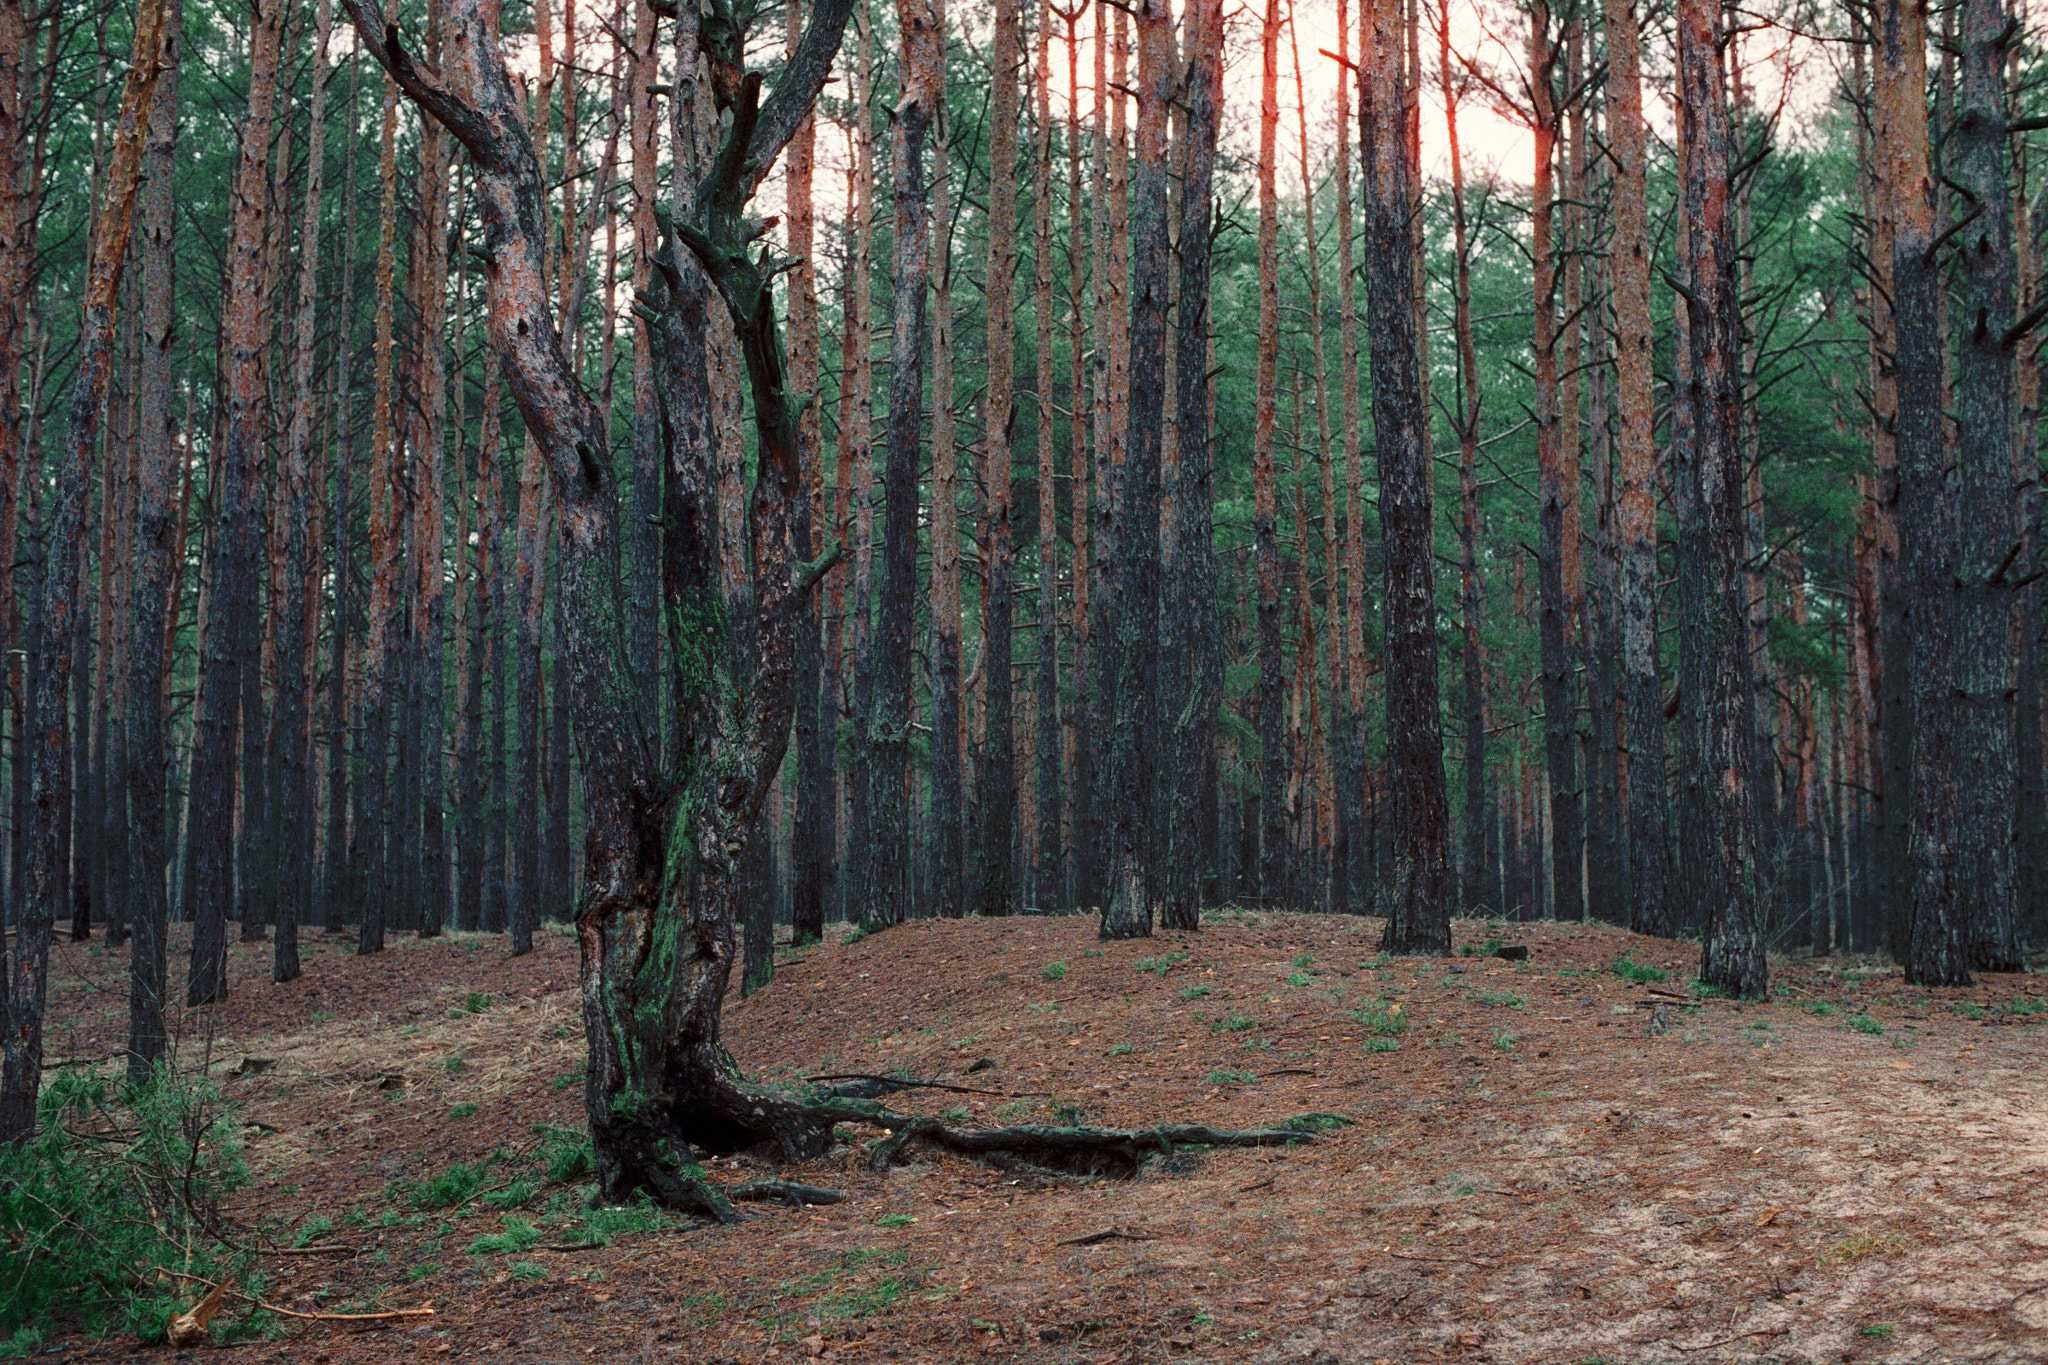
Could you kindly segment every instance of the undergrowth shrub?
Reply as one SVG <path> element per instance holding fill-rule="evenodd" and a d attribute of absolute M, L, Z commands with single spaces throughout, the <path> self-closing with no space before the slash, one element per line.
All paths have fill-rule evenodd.
<path fill-rule="evenodd" d="M 58 1332 L 131 1333 L 145 1343 L 162 1342 L 168 1320 L 204 1295 L 208 1283 L 230 1278 L 243 1293 L 259 1293 L 249 1255 L 227 1245 L 220 1200 L 248 1181 L 237 1116 L 211 1080 L 182 1076 L 166 1064 L 144 1085 L 132 1085 L 78 1068 L 49 1072 L 39 1099 L 37 1133 L 27 1143 L 0 1149 L 0 1354 L 26 1355 Z M 269 1314 L 223 1314 L 213 1327 L 213 1341 L 230 1341 L 266 1330 Z"/>

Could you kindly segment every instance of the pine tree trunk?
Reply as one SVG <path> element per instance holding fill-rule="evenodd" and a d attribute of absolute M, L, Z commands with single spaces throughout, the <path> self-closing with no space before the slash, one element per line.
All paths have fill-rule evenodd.
<path fill-rule="evenodd" d="M 272 980 L 280 984 L 299 976 L 298 930 L 310 907 L 314 805 L 305 665 L 308 635 L 314 628 L 308 612 L 318 601 L 299 586 L 306 581 L 309 550 L 306 533 L 312 501 L 312 449 L 316 426 L 314 366 L 327 57 L 332 28 L 331 0 L 319 0 L 316 11 L 309 126 L 308 169 L 302 212 L 299 273 L 292 345 L 292 389 L 295 399 L 286 440 L 283 477 L 284 515 L 273 533 L 283 538 L 287 588 L 278 604 L 277 683 L 269 740 L 275 775 L 271 794 L 274 855 L 270 871 L 276 914 Z"/>
<path fill-rule="evenodd" d="M 823 617 L 817 597 L 806 597 L 797 642 L 796 742 L 798 747 L 795 820 L 790 871 L 792 935 L 798 944 L 820 940 L 835 881 L 837 809 L 835 772 L 838 711 L 828 688 Z M 815 162 L 815 120 L 807 115 L 799 124 L 786 152 L 786 221 L 789 252 L 798 262 L 789 275 L 790 372 L 796 393 L 813 396 L 803 409 L 799 432 L 805 493 L 795 511 L 796 555 L 808 563 L 828 552 L 820 410 L 820 345 L 816 264 L 814 257 L 813 173 Z M 800 33 L 802 5 L 791 0 L 786 17 L 786 51 L 793 55 Z M 844 537 L 841 529 L 829 533 L 834 542 Z M 654 41 L 650 16 L 647 43 Z"/>
<path fill-rule="evenodd" d="M 1629 792 L 1623 822 L 1627 851 L 1627 893 L 1632 929 L 1666 936 L 1678 929 L 1665 888 L 1670 865 L 1665 790 L 1664 706 L 1658 659 L 1656 605 L 1657 554 L 1656 461 L 1649 294 L 1650 258 L 1640 64 L 1640 34 L 1630 0 L 1606 0 L 1608 71 L 1607 147 L 1614 167 L 1609 254 L 1616 331 L 1617 445 L 1621 484 L 1616 527 L 1619 561 L 1616 595 L 1622 641 L 1621 659 Z"/>
<path fill-rule="evenodd" d="M 1256 895 L 1269 903 L 1280 904 L 1286 893 L 1286 814 L 1282 795 L 1286 781 L 1284 694 L 1286 688 L 1276 475 L 1274 457 L 1277 397 L 1279 212 L 1276 179 L 1276 140 L 1278 120 L 1277 51 L 1281 14 L 1280 0 L 1267 0 L 1261 28 L 1260 57 L 1258 284 L 1259 303 L 1252 466 L 1254 490 L 1253 537 L 1255 559 L 1258 675 L 1256 686 L 1256 726 L 1260 749 L 1259 812 L 1260 846 Z"/>
<path fill-rule="evenodd" d="M 1166 723 L 1164 803 L 1159 815 L 1159 903 L 1163 928 L 1197 930 L 1205 886 L 1213 879 L 1216 852 L 1206 835 L 1201 810 L 1213 753 L 1221 671 L 1212 656 L 1220 654 L 1221 621 L 1216 602 L 1213 539 L 1214 509 L 1210 361 L 1210 287 L 1214 167 L 1221 114 L 1223 18 L 1221 0 L 1193 0 L 1187 11 L 1186 120 L 1179 174 L 1180 201 L 1179 282 L 1175 339 L 1177 443 L 1172 492 L 1175 514 L 1162 546 L 1158 684 Z"/>
<path fill-rule="evenodd" d="M 983 411 L 983 630 L 985 646 L 985 733 L 975 777 L 979 813 L 980 913 L 1008 916 L 1016 907 L 1012 860 L 1018 820 L 1013 701 L 1013 623 L 1012 434 L 1015 422 L 1013 280 L 1016 270 L 1016 174 L 1022 56 L 1018 0 L 995 0 L 992 57 L 988 255 L 984 274 L 987 374 Z"/>
<path fill-rule="evenodd" d="M 1414 258 L 1420 247 L 1412 204 L 1413 162 L 1404 128 L 1411 92 L 1401 55 L 1398 0 L 1371 0 L 1373 28 L 1360 138 L 1367 194 L 1368 286 L 1373 421 L 1380 483 L 1380 520 L 1386 555 L 1387 729 L 1392 812 L 1390 881 L 1380 891 L 1387 922 L 1381 945 L 1397 953 L 1443 953 L 1450 949 L 1449 835 L 1439 709 L 1432 524 L 1432 464 L 1422 392 L 1416 323 Z"/>
<path fill-rule="evenodd" d="M 0 1004 L 7 1027 L 0 1035 L 0 1143 L 18 1144 L 33 1136 L 43 1061 L 43 1025 L 55 912 L 61 898 L 61 824 L 66 817 L 71 755 L 63 708 L 72 673 L 72 647 L 79 623 L 79 558 L 73 551 L 81 536 L 92 450 L 98 444 L 116 335 L 115 305 L 132 233 L 142 167 L 144 138 L 160 88 L 166 37 L 162 0 L 143 0 L 137 10 L 134 46 L 105 175 L 106 191 L 93 227 L 69 413 L 68 441 L 52 503 L 41 526 L 45 560 L 38 585 L 38 666 L 30 671 L 33 689 L 28 712 L 36 721 L 31 782 L 32 811 L 23 881 L 16 886 L 12 961 L 0 950 Z"/>
<path fill-rule="evenodd" d="M 2010 45 L 2016 40 L 2002 0 L 1965 0 L 1960 15 L 1960 74 L 1953 127 L 1947 137 L 1944 165 L 1973 218 L 1954 243 L 1960 271 L 1954 278 L 1957 538 L 1944 548 L 1951 564 L 1938 583 L 1953 586 L 1956 648 L 1946 654 L 1950 688 L 1940 707 L 1952 733 L 1949 774 L 1959 781 L 1953 831 L 1928 831 L 1939 856 L 1942 894 L 1953 887 L 1954 913 L 1969 938 L 1969 966 L 1986 971 L 2023 970 L 2015 910 L 2014 807 L 2018 797 L 2012 705 L 2016 684 L 2012 630 L 2021 537 L 2014 496 L 2015 261 L 2013 244 L 2005 80 Z M 1923 854 L 1916 866 L 1916 887 L 1923 897 L 1935 892 Z"/>
<path fill-rule="evenodd" d="M 1694 739 L 1689 759 L 1699 766 L 1687 779 L 1700 785 L 1698 813 L 1705 816 L 1700 857 L 1688 867 L 1704 911 L 1701 979 L 1731 996 L 1757 999 L 1766 989 L 1763 916 L 1756 892 L 1757 861 L 1751 805 L 1758 769 L 1750 742 L 1755 730 L 1742 573 L 1745 489 L 1740 452 L 1740 314 L 1733 207 L 1730 201 L 1731 129 L 1719 61 L 1721 29 L 1718 7 L 1709 0 L 1681 0 L 1676 16 L 1686 158 L 1681 212 L 1690 227 L 1681 264 L 1689 293 L 1690 402 L 1693 440 L 1679 454 L 1696 489 L 1699 558 L 1680 570 L 1698 577 L 1705 586 L 1682 628 L 1684 648 L 1697 657 L 1704 691 L 1686 702 Z"/>
<path fill-rule="evenodd" d="M 264 248 L 268 215 L 268 155 L 282 37 L 282 7 L 264 14 L 253 30 L 249 106 L 243 129 L 229 244 L 228 289 L 222 325 L 225 343 L 225 439 L 216 509 L 218 525 L 196 714 L 184 904 L 194 922 L 187 1003 L 195 1005 L 223 999 L 226 992 L 226 921 L 235 898 L 234 805 L 238 765 L 245 788 L 261 766 L 245 761 L 238 713 L 260 724 L 260 687 L 256 686 L 260 637 L 256 584 L 265 411 L 264 364 L 268 340 L 268 301 L 262 293 Z M 261 803 L 244 790 L 245 810 Z"/>
<path fill-rule="evenodd" d="M 166 801 L 167 731 L 163 693 L 168 670 L 166 615 L 174 574 L 174 487 L 180 454 L 172 405 L 175 205 L 173 175 L 178 124 L 179 64 L 182 54 L 181 4 L 170 0 L 164 11 L 163 69 L 149 118 L 138 213 L 142 308 L 138 323 L 143 347 L 137 374 L 138 405 L 136 515 L 130 621 L 126 764 L 132 860 L 128 1078 L 145 1081 L 167 1050 L 165 1003 L 168 919 Z"/>
<path fill-rule="evenodd" d="M 1053 9 L 1049 0 L 1043 0 L 1038 18 L 1035 94 L 1038 146 L 1033 204 L 1034 307 L 1036 352 L 1035 419 L 1037 459 L 1037 562 L 1036 625 L 1037 653 L 1034 701 L 1035 830 L 1028 856 L 1031 905 L 1043 907 L 1053 904 L 1062 875 L 1058 816 L 1061 770 L 1059 639 L 1059 556 L 1055 462 L 1052 221 L 1053 137 L 1049 90 Z"/>
<path fill-rule="evenodd" d="M 1481 526 L 1477 474 L 1481 397 L 1471 313 L 1471 242 L 1466 208 L 1463 160 L 1458 121 L 1459 92 L 1453 78 L 1448 0 L 1439 0 L 1439 76 L 1444 100 L 1451 175 L 1455 267 L 1454 328 L 1460 399 L 1453 423 L 1459 440 L 1461 672 L 1460 719 L 1464 742 L 1464 797 L 1461 902 L 1467 914 L 1483 913 L 1482 907 L 1498 906 L 1497 887 L 1487 875 L 1487 828 L 1492 804 L 1488 789 L 1484 644 L 1482 635 L 1484 598 L 1477 568 Z"/>

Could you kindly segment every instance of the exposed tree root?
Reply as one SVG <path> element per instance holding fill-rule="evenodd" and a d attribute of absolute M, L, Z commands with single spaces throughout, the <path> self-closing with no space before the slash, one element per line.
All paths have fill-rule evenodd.
<path fill-rule="evenodd" d="M 1028 1125 L 996 1128 L 957 1128 L 923 1116 L 893 1116 L 892 1133 L 870 1153 L 869 1167 L 879 1170 L 901 1160 L 916 1147 L 931 1147 L 990 1163 L 1012 1162 L 1059 1174 L 1129 1178 L 1138 1174 L 1147 1159 L 1190 1147 L 1262 1147 L 1314 1140 L 1311 1134 L 1287 1129 L 1222 1129 L 1200 1124 L 1171 1124 L 1142 1129 L 1122 1129 Z"/>
<path fill-rule="evenodd" d="M 930 1079 L 899 1078 L 869 1073 L 833 1073 L 805 1077 L 806 1082 L 827 1083 L 821 1085 L 821 1093 L 832 1098 L 877 1099 L 884 1095 L 913 1090 L 938 1090 L 953 1093 L 1012 1098 L 1041 1095 L 1046 1092 L 1010 1092 L 963 1086 Z"/>
<path fill-rule="evenodd" d="M 725 1191 L 732 1200 L 746 1202 L 780 1202 L 793 1207 L 844 1202 L 846 1195 L 840 1191 L 801 1183 L 778 1180 L 763 1180 L 744 1183 Z"/>

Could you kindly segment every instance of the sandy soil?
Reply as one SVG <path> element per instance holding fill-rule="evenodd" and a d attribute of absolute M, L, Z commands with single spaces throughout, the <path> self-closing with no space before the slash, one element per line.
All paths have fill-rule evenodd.
<path fill-rule="evenodd" d="M 809 1209 L 754 1208 L 736 1229 L 668 1222 L 591 1247 L 574 1190 L 538 1188 L 522 1208 L 421 1209 L 411 1191 L 457 1163 L 485 1160 L 489 1189 L 537 1172 L 535 1125 L 578 1123 L 582 1054 L 573 941 L 556 931 L 520 961 L 486 937 L 401 942 L 375 960 L 315 934 L 302 981 L 272 987 L 264 944 L 234 945 L 232 998 L 179 1020 L 181 1060 L 210 1066 L 244 1114 L 257 1184 L 233 1205 L 252 1236 L 341 1247 L 267 1262 L 269 1299 L 309 1311 L 434 1305 L 434 1318 L 357 1326 L 305 1323 L 234 1353 L 256 1359 L 369 1362 L 445 1354 L 477 1360 L 1607 1361 L 2048 1360 L 2048 990 L 2037 977 L 1985 977 L 1970 991 L 1919 991 L 1872 962 L 1775 962 L 1768 1004 L 1687 999 L 1697 950 L 1600 926 L 1457 924 L 1458 957 L 1389 960 L 1376 953 L 1377 921 L 1224 911 L 1200 933 L 1102 945 L 1088 919 L 928 922 L 786 955 L 775 984 L 727 1012 L 732 1051 L 757 1076 L 900 1072 L 1003 1093 L 905 1095 L 898 1107 L 987 1122 L 1069 1119 L 1130 1126 L 1177 1118 L 1246 1126 L 1323 1112 L 1349 1121 L 1296 1148 L 1182 1154 L 1131 1182 L 1044 1179 L 931 1156 L 877 1175 L 853 1142 L 787 1177 L 846 1191 L 846 1203 Z M 64 942 L 53 968 L 52 1057 L 85 1065 L 120 1046 L 126 953 Z M 539 1241 L 515 1253 L 468 1250 L 523 1218 Z M 1526 963 L 1480 956 L 1496 935 L 1530 950 Z M 1616 959 L 1665 973 L 1663 980 L 1626 980 Z M 131 1347 L 71 1343 L 101 1358 Z M 720 1180 L 761 1173 L 720 1162 Z"/>

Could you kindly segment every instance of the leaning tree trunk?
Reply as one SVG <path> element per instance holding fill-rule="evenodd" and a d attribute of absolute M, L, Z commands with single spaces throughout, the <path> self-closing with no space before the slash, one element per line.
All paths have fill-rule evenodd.
<path fill-rule="evenodd" d="M 1370 0 L 1374 35 L 1361 116 L 1361 154 L 1367 187 L 1368 283 L 1373 415 L 1380 480 L 1380 517 L 1386 556 L 1387 729 L 1393 814 L 1391 880 L 1380 892 L 1387 920 L 1382 946 L 1400 953 L 1448 952 L 1450 946 L 1447 800 L 1442 756 L 1433 554 L 1432 471 L 1419 366 L 1413 261 L 1420 248 L 1410 195 L 1416 171 L 1403 125 L 1411 92 L 1401 57 L 1400 0 Z"/>

